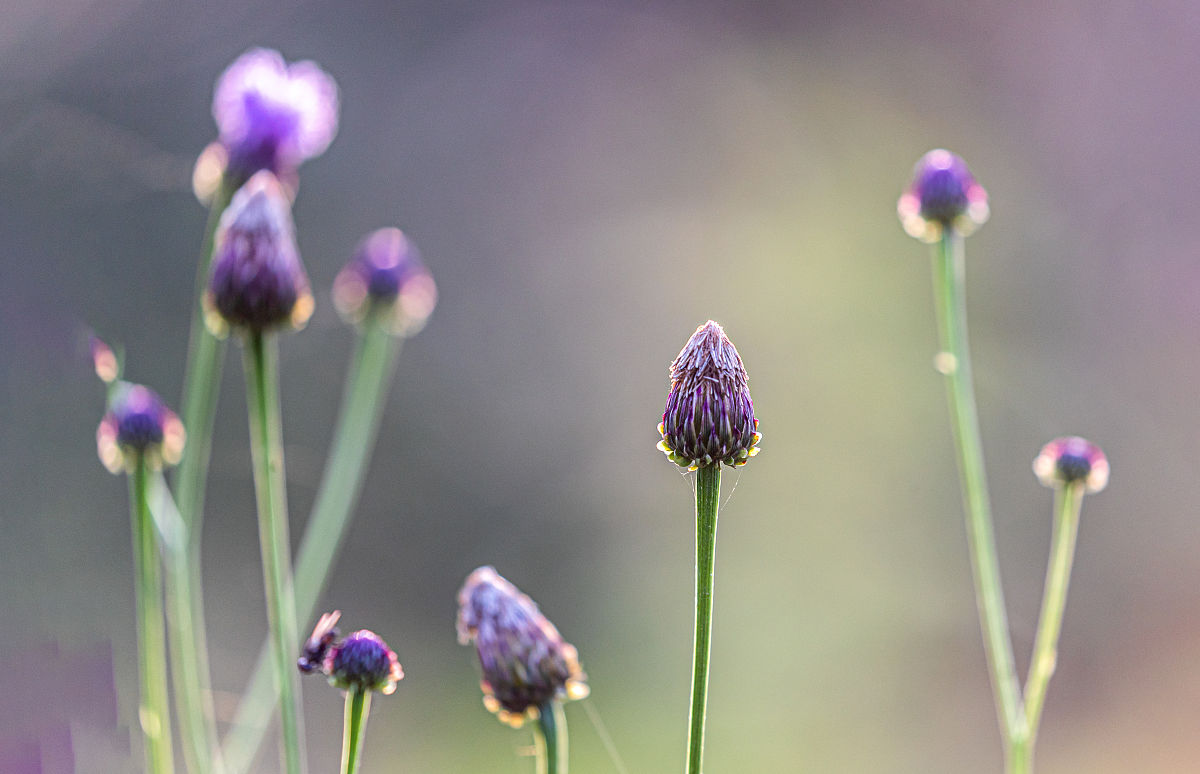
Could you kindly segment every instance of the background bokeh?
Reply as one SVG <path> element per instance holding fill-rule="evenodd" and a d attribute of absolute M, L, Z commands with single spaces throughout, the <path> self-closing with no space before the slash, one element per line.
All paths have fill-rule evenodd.
<path fill-rule="evenodd" d="M 327 299 L 332 277 L 367 230 L 399 224 L 419 243 L 442 291 L 428 328 L 406 344 L 365 493 L 323 606 L 342 608 L 347 626 L 376 628 L 397 648 L 408 675 L 394 697 L 376 702 L 365 758 L 366 771 L 531 772 L 527 735 L 501 726 L 481 708 L 473 655 L 454 641 L 454 593 L 471 568 L 489 562 L 534 597 L 581 653 L 598 710 L 632 774 L 679 770 L 685 741 L 692 617 L 692 510 L 690 483 L 654 449 L 670 361 L 699 322 L 720 320 L 745 358 L 764 435 L 764 454 L 724 480 L 706 769 L 715 772 L 996 772 L 1002 760 L 978 629 L 942 384 L 930 364 L 936 346 L 927 251 L 900 231 L 893 206 L 916 158 L 933 146 L 964 154 L 992 197 L 993 218 L 968 244 L 971 331 L 1003 571 L 1019 666 L 1028 660 L 1049 539 L 1051 497 L 1028 469 L 1041 443 L 1061 433 L 1084 433 L 1106 448 L 1114 469 L 1109 490 L 1087 501 L 1062 646 L 1039 747 L 1040 772 L 1193 772 L 1200 757 L 1200 531 L 1196 503 L 1200 160 L 1198 152 L 1200 14 L 1190 2 L 693 2 L 417 2 L 160 5 L 139 0 L 7 0 L 0 9 L 0 455 L 0 770 L 119 772 L 136 768 L 132 582 L 125 485 L 96 462 L 93 437 L 103 399 L 82 347 L 88 325 L 128 349 L 127 374 L 178 402 L 203 211 L 189 191 L 191 161 L 216 132 L 209 114 L 212 83 L 226 64 L 253 44 L 320 61 L 342 86 L 341 132 L 327 154 L 305 166 L 296 212 L 300 244 L 319 299 L 313 323 L 281 344 L 292 535 L 298 540 L 322 465 L 351 342 Z M 232 352 L 220 407 L 204 541 L 207 611 L 219 706 L 228 714 L 266 631 L 239 361 Z M 314 679 L 305 694 L 313 771 L 332 771 L 340 743 L 341 697 Z M 568 707 L 576 772 L 616 772 L 583 706 Z M 270 746 L 259 771 L 276 770 Z"/>

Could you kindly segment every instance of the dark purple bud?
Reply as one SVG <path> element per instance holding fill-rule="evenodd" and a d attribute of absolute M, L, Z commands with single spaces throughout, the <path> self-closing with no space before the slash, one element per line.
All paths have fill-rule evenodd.
<path fill-rule="evenodd" d="M 589 693 L 586 678 L 580 667 L 576 648 L 565 642 L 555 627 L 541 614 L 535 602 L 487 565 L 471 573 L 458 595 L 457 633 L 460 644 L 474 642 L 481 667 L 485 707 L 507 724 L 518 727 L 528 718 L 537 718 L 539 707 L 554 699 L 581 699 Z"/>
<path fill-rule="evenodd" d="M 296 246 L 288 196 L 272 174 L 264 171 L 257 174 L 236 193 L 221 220 L 217 235 L 205 303 L 209 327 L 220 336 L 228 327 L 261 331 L 288 324 L 295 328 L 303 327 L 312 313 L 313 305 L 307 277 Z"/>
<path fill-rule="evenodd" d="M 1043 485 L 1054 488 L 1077 482 L 1083 482 L 1086 492 L 1095 493 L 1104 489 L 1107 484 L 1109 475 L 1109 464 L 1103 451 L 1096 445 L 1081 437 L 1062 437 L 1054 440 L 1045 445 L 1033 462 L 1033 470 Z"/>
<path fill-rule="evenodd" d="M 121 382 L 112 390 L 108 411 L 98 427 L 96 437 L 98 455 L 107 469 L 114 473 L 131 470 L 140 457 L 153 469 L 176 464 L 180 459 L 185 439 L 184 429 L 178 417 L 166 406 L 155 392 L 143 386 Z"/>
<path fill-rule="evenodd" d="M 758 443 L 761 439 L 748 386 L 748 377 L 738 352 L 719 324 L 710 320 L 696 330 L 670 367 L 671 386 L 659 432 L 663 436 L 657 447 L 673 462 L 690 470 L 710 465 L 742 466 L 759 451 Z"/>
<path fill-rule="evenodd" d="M 978 184 L 965 163 L 960 157 L 946 150 L 938 149 L 927 153 L 915 166 L 913 180 L 908 189 L 899 199 L 897 211 L 905 230 L 912 236 L 927 242 L 937 241 L 948 228 L 964 236 L 968 235 L 987 220 L 989 213 L 986 191 Z"/>
<path fill-rule="evenodd" d="M 219 129 L 220 142 L 226 151 L 225 172 L 234 181 L 244 181 L 260 170 L 267 170 L 284 179 L 292 179 L 300 163 L 324 152 L 336 134 L 338 122 L 338 89 L 333 79 L 311 61 L 298 62 L 289 66 L 277 51 L 254 48 L 240 57 L 219 77 L 214 94 L 213 115 Z"/>
<path fill-rule="evenodd" d="M 358 323 L 374 312 L 382 313 L 390 331 L 398 335 L 412 335 L 422 327 L 436 304 L 437 292 L 435 283 L 424 265 L 416 248 L 398 228 L 384 228 L 374 232 L 363 240 L 352 259 L 339 273 L 334 284 L 333 294 L 335 306 L 348 322 Z"/>
<path fill-rule="evenodd" d="M 357 689 L 365 691 L 378 691 L 386 695 L 393 693 L 397 682 L 403 678 L 404 674 L 396 655 L 379 636 L 368 630 L 359 630 L 330 646 L 325 656 L 323 668 L 331 684 L 344 690 Z"/>

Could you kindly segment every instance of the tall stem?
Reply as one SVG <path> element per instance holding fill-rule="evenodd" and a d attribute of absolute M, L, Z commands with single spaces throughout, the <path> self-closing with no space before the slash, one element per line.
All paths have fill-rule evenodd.
<path fill-rule="evenodd" d="M 553 699 L 539 707 L 539 711 L 535 733 L 535 747 L 538 774 L 568 774 L 568 737 L 566 720 L 561 701 Z"/>
<path fill-rule="evenodd" d="M 1020 700 L 1020 688 L 1015 668 L 1002 589 L 985 473 L 980 429 L 974 395 L 967 331 L 964 279 L 964 253 L 962 237 L 947 227 L 935 253 L 934 284 L 942 352 L 938 367 L 946 376 L 951 419 L 965 504 L 967 535 L 986 655 L 1003 738 L 1009 749 L 1027 736 L 1026 722 Z"/>
<path fill-rule="evenodd" d="M 711 634 L 716 531 L 720 489 L 720 464 L 716 463 L 698 469 L 696 480 L 696 608 L 693 665 L 693 689 L 691 698 L 687 774 L 700 774 L 703 753 Z"/>
<path fill-rule="evenodd" d="M 343 746 L 341 769 L 342 774 L 356 774 L 359 768 L 371 700 L 371 691 L 360 688 L 352 688 L 346 692 Z"/>
<path fill-rule="evenodd" d="M 319 597 L 342 543 L 364 480 L 399 348 L 399 342 L 376 321 L 368 319 L 360 330 L 343 392 L 342 401 L 326 466 L 298 553 L 295 577 L 295 602 L 298 620 L 307 621 L 313 618 Z M 270 642 L 262 648 L 248 688 L 237 711 L 224 748 L 226 762 L 231 773 L 248 771 L 266 733 L 268 718 L 279 695 L 272 678 Z"/>
<path fill-rule="evenodd" d="M 136 601 L 140 694 L 138 715 L 143 734 L 147 774 L 172 774 L 173 759 L 167 678 L 167 668 L 163 605 L 157 537 L 149 506 L 147 467 L 140 454 L 129 477 L 134 559 L 136 580 L 135 595 Z"/>
<path fill-rule="evenodd" d="M 279 396 L 277 352 L 272 339 L 268 341 L 262 331 L 247 332 L 244 353 L 254 475 L 270 637 L 274 660 L 276 681 L 280 692 L 282 741 L 285 769 L 288 774 L 300 774 L 304 771 L 302 719 L 300 715 L 298 675 L 294 665 L 294 652 L 299 644 L 295 614 L 291 570 Z"/>

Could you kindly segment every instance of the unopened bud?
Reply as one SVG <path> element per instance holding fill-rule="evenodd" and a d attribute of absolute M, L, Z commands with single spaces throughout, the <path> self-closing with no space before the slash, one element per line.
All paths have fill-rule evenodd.
<path fill-rule="evenodd" d="M 983 187 L 977 183 L 962 158 L 946 150 L 938 149 L 929 152 L 915 165 L 913 181 L 898 202 L 897 211 L 903 226 L 909 235 L 926 242 L 937 242 L 947 228 L 961 235 L 969 235 L 987 220 L 989 213 L 987 194 Z"/>

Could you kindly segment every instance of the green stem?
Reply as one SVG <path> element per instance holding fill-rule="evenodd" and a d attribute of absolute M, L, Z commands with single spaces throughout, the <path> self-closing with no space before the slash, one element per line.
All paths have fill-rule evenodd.
<path fill-rule="evenodd" d="M 277 685 L 280 692 L 283 757 L 287 774 L 301 774 L 304 770 L 302 721 L 299 704 L 299 688 L 294 651 L 299 646 L 292 583 L 279 396 L 277 353 L 274 340 L 268 340 L 261 331 L 247 332 L 244 353 L 254 475 L 270 637 Z"/>
<path fill-rule="evenodd" d="M 345 534 L 366 473 L 399 348 L 399 341 L 388 334 L 381 324 L 369 318 L 360 330 L 343 394 L 341 406 L 327 463 L 299 550 L 295 576 L 295 601 L 298 620 L 311 620 Z M 279 696 L 272 678 L 269 642 L 263 645 L 248 688 L 238 708 L 224 747 L 229 772 L 244 772 L 249 770 L 265 735 L 269 716 Z"/>
<path fill-rule="evenodd" d="M 147 466 L 140 454 L 129 477 L 135 573 L 139 676 L 140 680 L 139 722 L 143 732 L 147 774 L 169 774 L 174 771 L 167 681 L 167 670 L 162 588 L 159 567 L 158 541 L 149 506 Z"/>
<path fill-rule="evenodd" d="M 553 699 L 540 707 L 535 732 L 535 748 L 538 774 L 568 774 L 568 741 L 567 726 L 561 701 Z"/>
<path fill-rule="evenodd" d="M 342 774 L 356 774 L 359 768 L 371 700 L 371 691 L 358 688 L 352 688 L 346 692 L 345 717 L 341 770 Z"/>
<path fill-rule="evenodd" d="M 1008 747 L 1025 738 L 1027 731 L 1009 633 L 986 482 L 981 437 L 973 389 L 967 331 L 964 283 L 964 254 L 962 237 L 948 227 L 935 252 L 935 293 L 942 352 L 939 358 L 939 368 L 945 375 L 966 513 L 967 535 L 986 655 L 1003 738 Z"/>
<path fill-rule="evenodd" d="M 716 531 L 720 489 L 720 465 L 717 463 L 699 468 L 696 479 L 696 609 L 693 666 L 693 690 L 691 699 L 687 774 L 700 774 L 703 753 L 711 634 Z"/>

